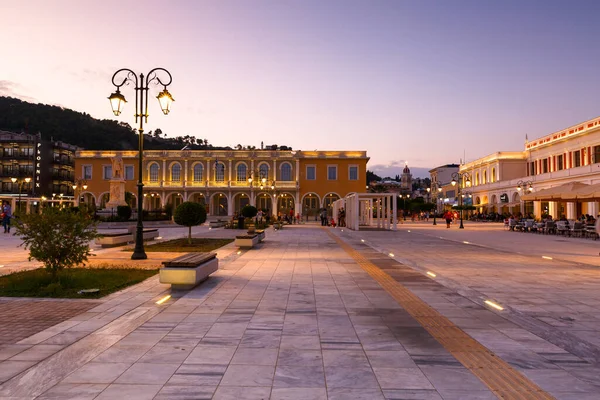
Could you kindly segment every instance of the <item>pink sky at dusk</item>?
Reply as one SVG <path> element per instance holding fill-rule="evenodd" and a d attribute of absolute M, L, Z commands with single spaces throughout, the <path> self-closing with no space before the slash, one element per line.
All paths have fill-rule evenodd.
<path fill-rule="evenodd" d="M 182 1 L 130 1 L 26 0 L 0 3 L 3 37 L 0 67 L 0 94 L 37 102 L 64 106 L 102 119 L 113 118 L 107 97 L 113 90 L 111 75 L 123 66 L 144 73 L 158 66 L 168 69 L 174 77 L 169 89 L 176 101 L 169 116 L 162 116 L 157 103 L 151 103 L 148 130 L 160 128 L 169 136 L 192 135 L 219 146 L 278 144 L 306 150 L 327 149 L 368 150 L 370 170 L 400 173 L 405 160 L 415 172 L 448 163 L 458 163 L 461 158 L 473 159 L 498 151 L 522 151 L 525 135 L 532 139 L 600 115 L 595 94 L 598 83 L 596 42 L 600 29 L 594 19 L 600 3 L 592 1 L 511 1 L 493 2 L 470 0 L 408 1 Z M 119 120 L 133 124 L 133 89 L 125 88 L 122 93 L 131 101 Z"/>

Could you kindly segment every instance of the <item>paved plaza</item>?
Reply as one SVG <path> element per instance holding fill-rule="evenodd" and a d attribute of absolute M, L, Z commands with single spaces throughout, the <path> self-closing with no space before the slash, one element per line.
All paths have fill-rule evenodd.
<path fill-rule="evenodd" d="M 219 250 L 220 270 L 207 281 L 192 291 L 173 292 L 155 277 L 99 300 L 39 301 L 0 298 L 0 318 L 14 308 L 24 315 L 46 301 L 48 310 L 62 310 L 52 324 L 35 327 L 0 344 L 0 399 L 446 399 L 597 399 L 600 395 L 600 281 L 598 271 L 600 241 L 503 231 L 501 224 L 467 223 L 464 231 L 427 222 L 400 224 L 397 232 L 322 228 L 314 224 L 287 226 L 281 231 L 268 230 L 265 242 L 254 249 L 240 252 L 231 244 Z M 0 270 L 16 270 L 33 267 L 14 237 L 0 243 L 0 250 L 9 259 Z M 235 235 L 234 231 L 196 227 L 194 235 L 220 237 Z M 96 250 L 98 261 L 123 259 L 121 248 Z M 163 238 L 185 234 L 186 228 L 160 228 Z M 160 264 L 165 254 L 150 253 L 145 265 Z M 504 307 L 501 311 L 488 306 L 486 299 Z M 155 303 L 169 293 L 173 297 L 161 304 Z"/>

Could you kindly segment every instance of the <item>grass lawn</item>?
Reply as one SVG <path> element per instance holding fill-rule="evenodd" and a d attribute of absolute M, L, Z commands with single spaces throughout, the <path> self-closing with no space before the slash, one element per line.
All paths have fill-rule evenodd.
<path fill-rule="evenodd" d="M 234 241 L 233 239 L 220 239 L 198 238 L 192 238 L 192 244 L 188 244 L 188 239 L 181 238 L 145 246 L 145 252 L 208 252 L 217 249 Z"/>
<path fill-rule="evenodd" d="M 42 268 L 38 269 L 20 272 L 0 277 L 0 296 L 13 297 L 41 297 L 64 298 L 99 298 L 132 285 L 136 284 L 156 274 L 158 270 L 126 269 L 83 268 L 75 268 L 63 270 L 59 275 L 57 280 L 53 282 L 51 274 Z M 81 295 L 76 292 L 80 290 L 91 289 L 100 289 L 98 293 Z"/>

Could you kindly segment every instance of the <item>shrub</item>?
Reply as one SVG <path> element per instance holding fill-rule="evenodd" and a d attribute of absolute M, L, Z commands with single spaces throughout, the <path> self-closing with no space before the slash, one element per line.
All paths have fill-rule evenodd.
<path fill-rule="evenodd" d="M 241 213 L 245 218 L 253 218 L 257 215 L 258 211 L 256 207 L 249 205 L 247 205 L 242 208 Z"/>
<path fill-rule="evenodd" d="M 71 212 L 57 208 L 46 208 L 40 213 L 32 213 L 21 216 L 16 222 L 16 235 L 20 236 L 23 241 L 22 245 L 29 250 L 29 260 L 34 259 L 41 262 L 54 277 L 65 268 L 69 268 L 76 265 L 83 264 L 87 261 L 90 254 L 89 242 L 98 236 L 95 221 L 87 215 L 79 212 Z"/>
<path fill-rule="evenodd" d="M 184 202 L 175 209 L 174 219 L 175 223 L 179 225 L 186 226 L 189 228 L 188 243 L 191 244 L 191 227 L 194 226 L 199 225 L 206 221 L 206 209 L 201 204 L 193 202 Z"/>
<path fill-rule="evenodd" d="M 121 221 L 128 221 L 130 218 L 132 214 L 132 210 L 130 206 L 128 205 L 126 206 L 118 206 L 117 209 L 117 215 Z"/>

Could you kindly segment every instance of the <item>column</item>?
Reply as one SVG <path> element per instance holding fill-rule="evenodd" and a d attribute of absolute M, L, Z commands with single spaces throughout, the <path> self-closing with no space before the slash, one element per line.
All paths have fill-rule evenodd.
<path fill-rule="evenodd" d="M 166 180 L 166 159 L 163 159 L 163 164 L 162 173 L 163 171 L 162 178 L 162 182 L 161 186 L 165 184 L 164 183 Z"/>
<path fill-rule="evenodd" d="M 183 186 L 185 187 L 187 185 L 188 177 L 188 159 L 184 160 L 185 171 L 184 174 L 184 181 Z"/>
<path fill-rule="evenodd" d="M 560 217 L 558 214 L 558 203 L 553 201 L 552 201 L 550 202 L 549 203 L 549 209 L 548 211 L 549 213 L 555 220 L 559 218 Z"/>
<path fill-rule="evenodd" d="M 272 180 L 276 181 L 277 179 L 277 161 L 275 158 L 273 161 L 273 169 Z"/>
<path fill-rule="evenodd" d="M 542 211 L 541 205 L 541 201 L 535 201 L 533 202 L 534 210 L 534 217 L 538 219 L 541 219 Z"/>
<path fill-rule="evenodd" d="M 296 160 L 296 181 L 299 182 L 300 174 L 300 164 L 299 160 Z"/>
<path fill-rule="evenodd" d="M 233 216 L 234 205 L 233 202 L 233 197 L 231 194 L 231 192 L 230 191 L 227 195 L 228 211 L 228 215 L 229 217 Z"/>
<path fill-rule="evenodd" d="M 578 216 L 576 214 L 576 203 L 574 202 L 568 202 L 567 204 L 566 211 L 566 215 L 567 219 L 577 219 Z"/>
<path fill-rule="evenodd" d="M 392 211 L 393 209 L 392 216 L 392 222 L 393 220 L 392 230 L 395 231 L 397 230 L 397 202 L 395 196 L 392 196 L 391 200 L 392 202 Z"/>
<path fill-rule="evenodd" d="M 209 182 L 210 182 L 210 178 L 211 164 L 210 160 L 207 160 L 206 163 L 206 181 Z"/>
<path fill-rule="evenodd" d="M 595 218 L 598 214 L 598 203 L 596 202 L 588 202 L 587 205 L 587 213 Z"/>
<path fill-rule="evenodd" d="M 232 180 L 232 161 L 230 158 L 229 162 L 229 166 L 228 171 L 229 171 L 228 176 L 229 178 L 228 179 L 230 183 Z"/>

